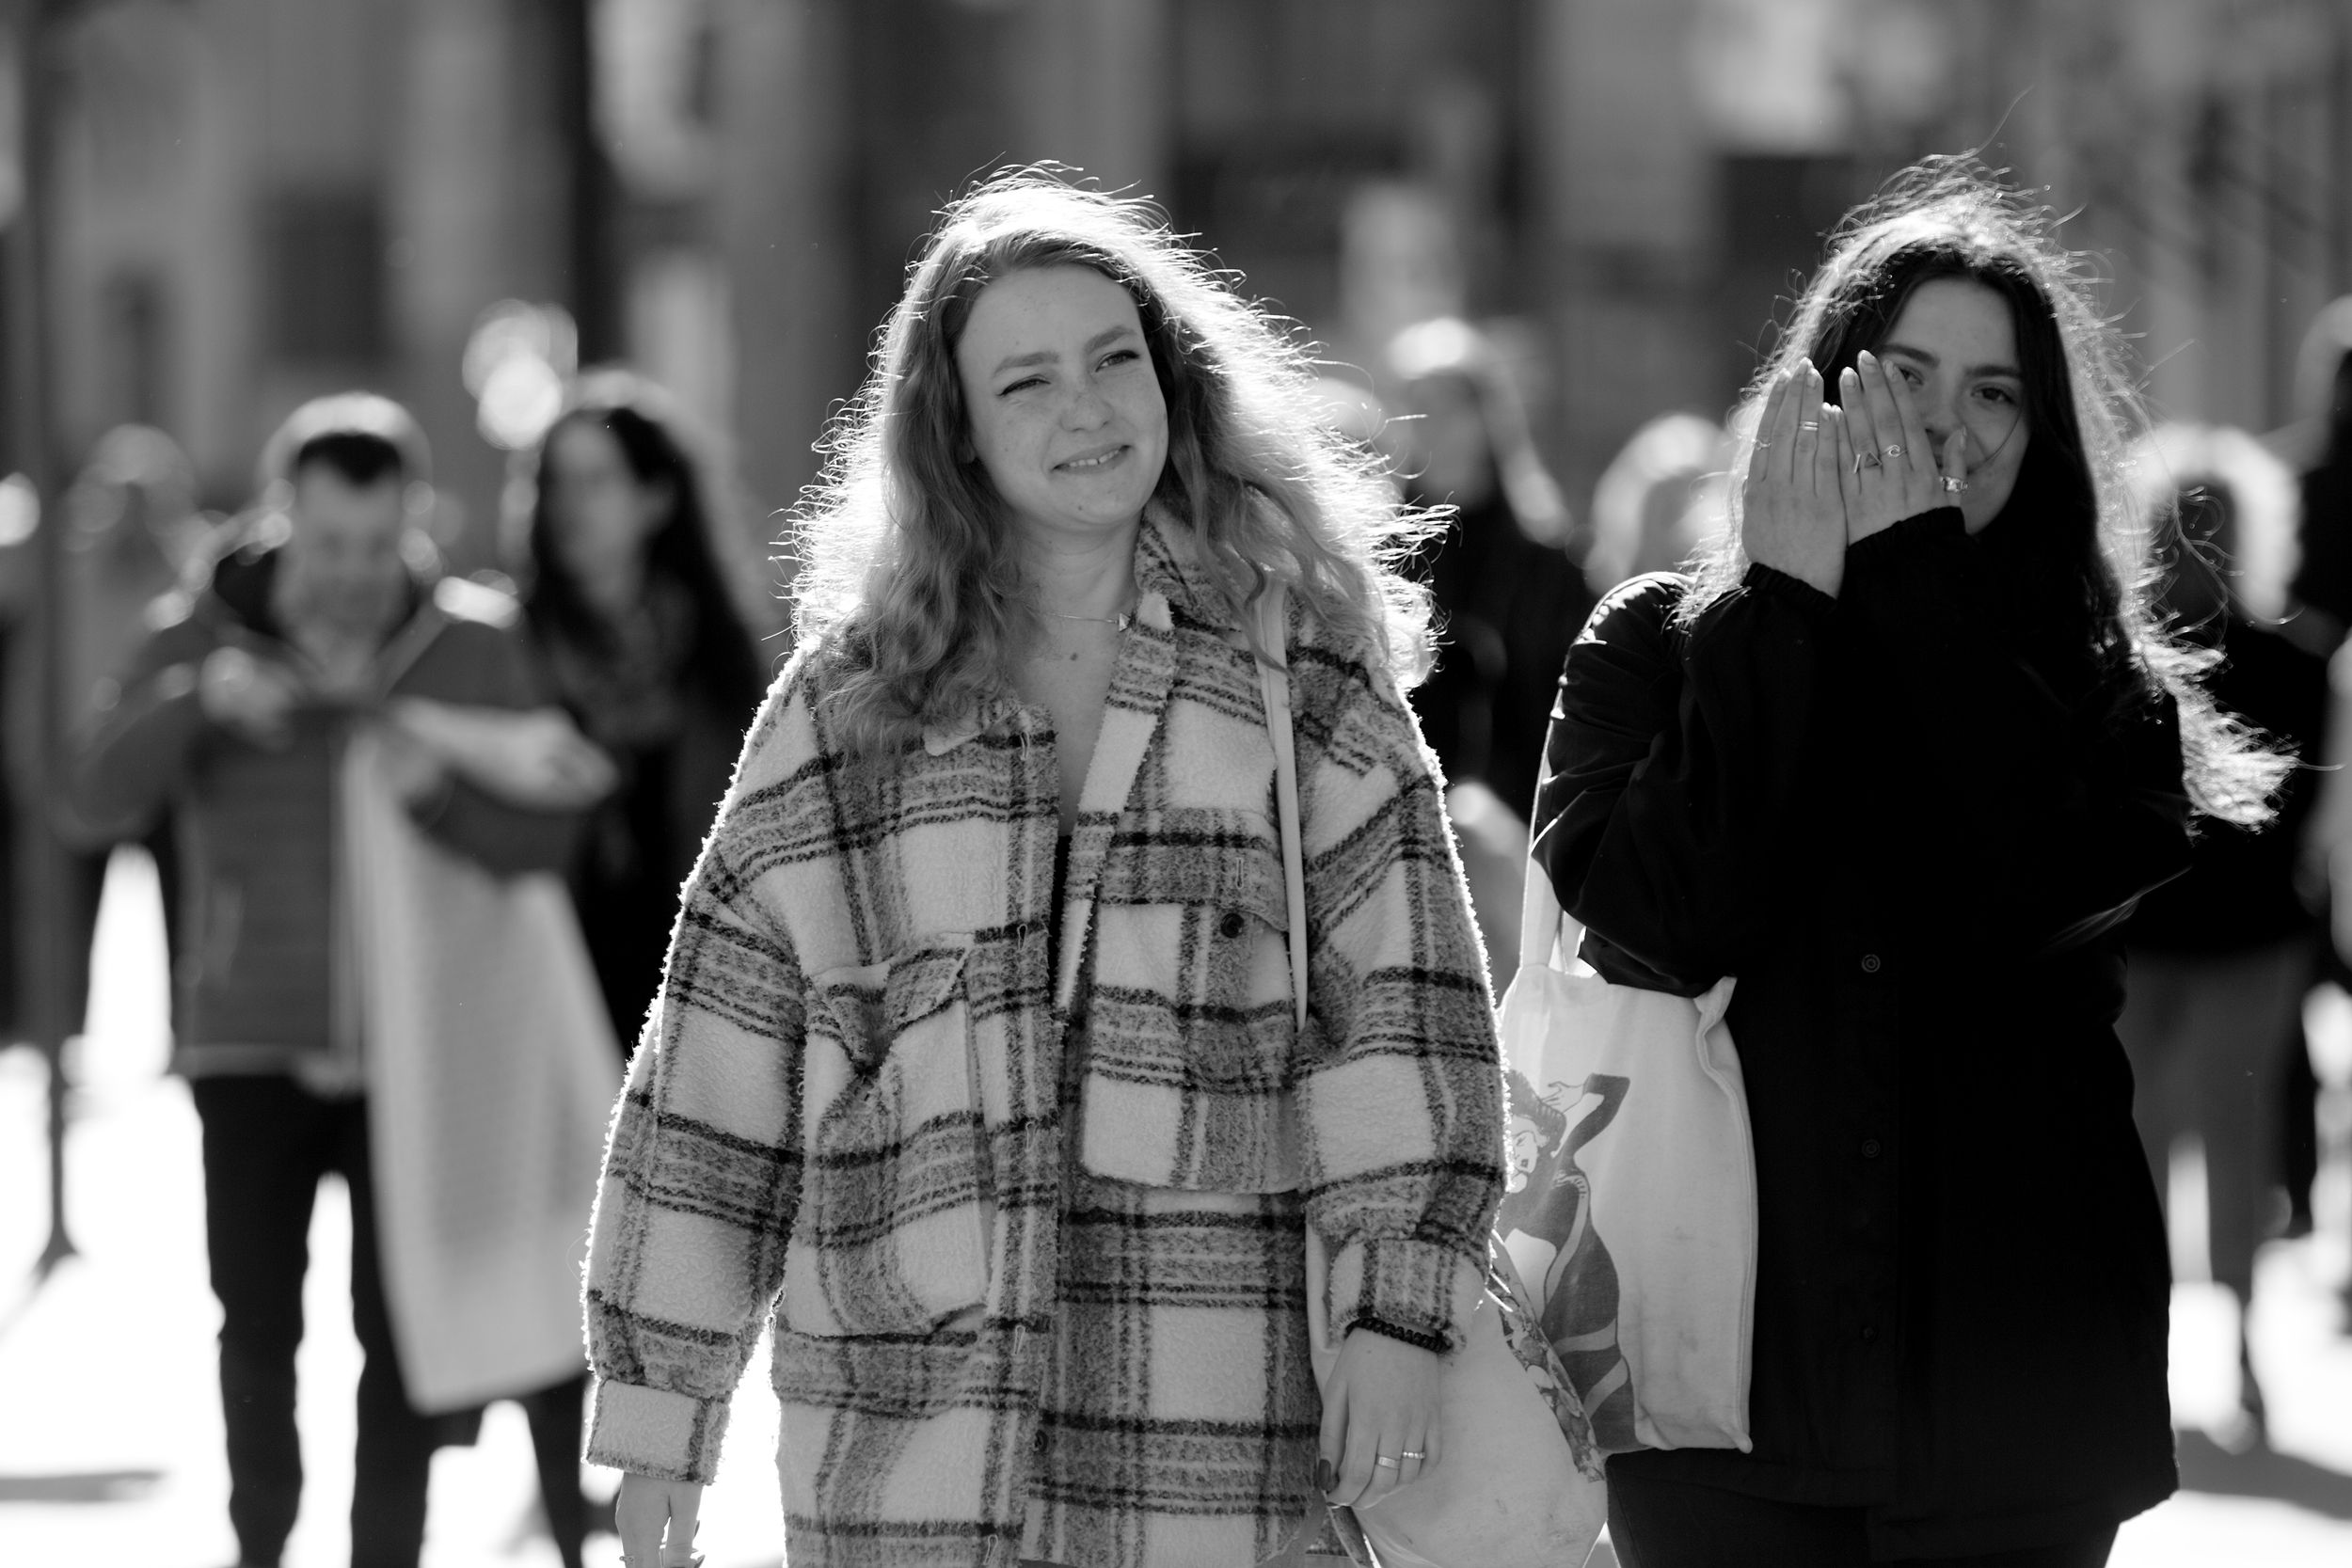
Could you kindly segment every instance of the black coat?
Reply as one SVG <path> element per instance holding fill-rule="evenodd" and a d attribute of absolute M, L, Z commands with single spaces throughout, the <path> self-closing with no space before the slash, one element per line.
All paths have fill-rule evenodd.
<path fill-rule="evenodd" d="M 2120 925 L 2141 894 L 2182 871 L 2189 853 L 2178 726 L 2170 702 L 2032 631 L 2008 581 L 2049 582 L 2031 518 L 2004 516 L 1975 539 L 1943 508 L 1853 546 L 1837 598 L 1761 565 L 1685 629 L 1673 623 L 1687 579 L 1653 575 L 1612 592 L 1567 657 L 1550 736 L 1536 853 L 1600 974 L 1615 982 L 1693 994 L 1725 973 L 1739 977 L 1728 1022 L 1743 1066 L 1755 1140 L 1760 1219 L 1749 1453 L 1689 1450 L 1620 1456 L 1612 1465 L 1791 1501 L 1868 1508 L 1874 1551 L 1899 1556 L 2009 1550 L 2086 1532 L 2153 1505 L 2175 1485 L 2166 1386 L 2169 1270 L 2160 1212 L 2131 1118 L 2131 1074 L 2112 1029 L 2123 994 Z"/>

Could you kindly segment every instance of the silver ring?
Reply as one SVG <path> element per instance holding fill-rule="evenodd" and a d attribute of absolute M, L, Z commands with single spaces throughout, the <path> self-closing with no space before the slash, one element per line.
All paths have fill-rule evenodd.
<path fill-rule="evenodd" d="M 1375 1464 L 1382 1467 L 1396 1468 L 1400 1467 L 1400 1461 L 1395 1458 L 1382 1455 L 1375 1457 Z"/>
<path fill-rule="evenodd" d="M 1857 476 L 1866 467 L 1877 467 L 1881 465 L 1875 453 L 1862 451 L 1855 454 L 1852 465 L 1852 473 Z"/>
<path fill-rule="evenodd" d="M 1412 1450 L 1406 1449 L 1400 1452 L 1400 1459 L 1409 1459 L 1418 1462 L 1424 1461 L 1426 1457 L 1425 1451 Z"/>
<path fill-rule="evenodd" d="M 1817 431 L 1820 427 L 1820 421 L 1800 421 L 1800 431 Z"/>
<path fill-rule="evenodd" d="M 1890 443 L 1883 449 L 1883 456 L 1890 461 L 1900 458 L 1904 452 L 1904 448 L 1899 443 Z"/>
<path fill-rule="evenodd" d="M 1949 475 L 1938 475 L 1939 485 L 1947 493 L 1957 496 L 1967 489 L 1967 482 Z"/>

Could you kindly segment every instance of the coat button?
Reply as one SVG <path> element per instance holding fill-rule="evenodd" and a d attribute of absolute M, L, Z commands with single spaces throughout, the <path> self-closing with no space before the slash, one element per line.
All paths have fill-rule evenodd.
<path fill-rule="evenodd" d="M 1860 961 L 1861 968 L 1867 974 L 1878 974 L 1882 967 L 1882 960 L 1877 954 L 1864 954 Z"/>
<path fill-rule="evenodd" d="M 1880 1141 L 1874 1138 L 1869 1138 L 1863 1141 L 1860 1151 L 1865 1159 L 1876 1159 L 1881 1155 L 1883 1146 Z"/>
<path fill-rule="evenodd" d="M 1222 917 L 1218 926 L 1219 934 L 1226 939 L 1231 940 L 1240 938 L 1245 927 L 1244 917 L 1240 912 L 1228 911 Z"/>

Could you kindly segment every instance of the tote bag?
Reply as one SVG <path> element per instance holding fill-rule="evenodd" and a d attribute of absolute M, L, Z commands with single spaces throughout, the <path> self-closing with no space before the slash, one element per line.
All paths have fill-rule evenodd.
<path fill-rule="evenodd" d="M 1756 1238 L 1753 1148 L 1740 1068 L 1724 1021 L 1735 981 L 1725 976 L 1695 999 L 1609 983 L 1583 965 L 1556 966 L 1565 919 L 1543 866 L 1531 863 L 1522 897 L 1520 962 L 1501 1006 L 1501 1030 L 1511 1093 L 1509 1183 L 1496 1229 L 1534 1300 L 1541 1327 L 1579 1393 L 1603 1451 L 1677 1447 L 1749 1449 L 1748 1402 Z"/>
<path fill-rule="evenodd" d="M 1607 1520 L 1602 1465 L 1574 1390 L 1537 1329 L 1506 1258 L 1497 1255 L 1459 1350 L 1443 1363 L 1440 1464 L 1427 1478 L 1398 1488 L 1353 1515 L 1382 1568 L 1581 1568 Z M 1286 672 L 1261 661 L 1263 695 L 1276 759 L 1277 797 L 1287 898 L 1289 955 L 1296 1025 L 1307 1022 L 1307 929 L 1299 803 Z M 1328 1259 L 1322 1238 L 1310 1224 L 1306 1230 L 1311 1363 L 1319 1387 L 1328 1380 L 1340 1352 L 1327 1315 Z M 1279 657 L 1284 647 L 1283 594 L 1278 585 L 1258 601 L 1261 643 Z M 1319 1520 L 1279 1562 L 1300 1561 Z"/>

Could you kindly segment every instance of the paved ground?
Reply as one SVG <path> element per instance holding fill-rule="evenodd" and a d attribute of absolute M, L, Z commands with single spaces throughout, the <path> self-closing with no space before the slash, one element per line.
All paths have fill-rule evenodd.
<path fill-rule="evenodd" d="M 196 1122 L 183 1087 L 162 1077 L 155 933 L 133 898 L 110 903 L 89 1039 L 76 1067 L 68 1187 L 76 1256 L 34 1291 L 29 1272 L 41 1242 L 47 1193 L 40 1133 L 45 1072 L 25 1050 L 0 1051 L 0 1565 L 87 1564 L 96 1568 L 224 1568 L 232 1561 L 212 1350 L 218 1315 L 205 1286 Z M 2229 1307 L 2205 1289 L 2185 1286 L 2176 1299 L 2174 1392 L 2186 1490 L 2122 1532 L 2113 1568 L 2344 1568 L 2352 1562 L 2352 1338 L 2344 1338 L 2335 1287 L 2348 1265 L 2344 1253 L 2299 1242 L 2265 1254 L 2252 1323 L 2259 1365 L 2273 1401 L 2274 1450 L 2232 1458 L 2193 1429 L 2233 1399 Z M 337 1568 L 343 1560 L 357 1354 L 345 1299 L 349 1217 L 339 1188 L 327 1189 L 314 1224 L 300 1414 L 310 1484 L 286 1568 Z M 527 1433 L 518 1410 L 494 1408 L 477 1447 L 437 1458 L 425 1568 L 553 1568 L 556 1557 L 538 1528 Z M 712 1568 L 779 1564 L 783 1552 L 769 1460 L 776 1439 L 776 1412 L 755 1376 L 739 1398 L 720 1482 L 707 1499 L 703 1541 Z M 595 1568 L 617 1565 L 617 1544 L 605 1536 L 590 1544 Z M 2329 1200 L 2340 1208 L 2352 1195 L 2340 1171 Z M 590 1472 L 591 1490 L 609 1491 L 611 1477 Z"/>

